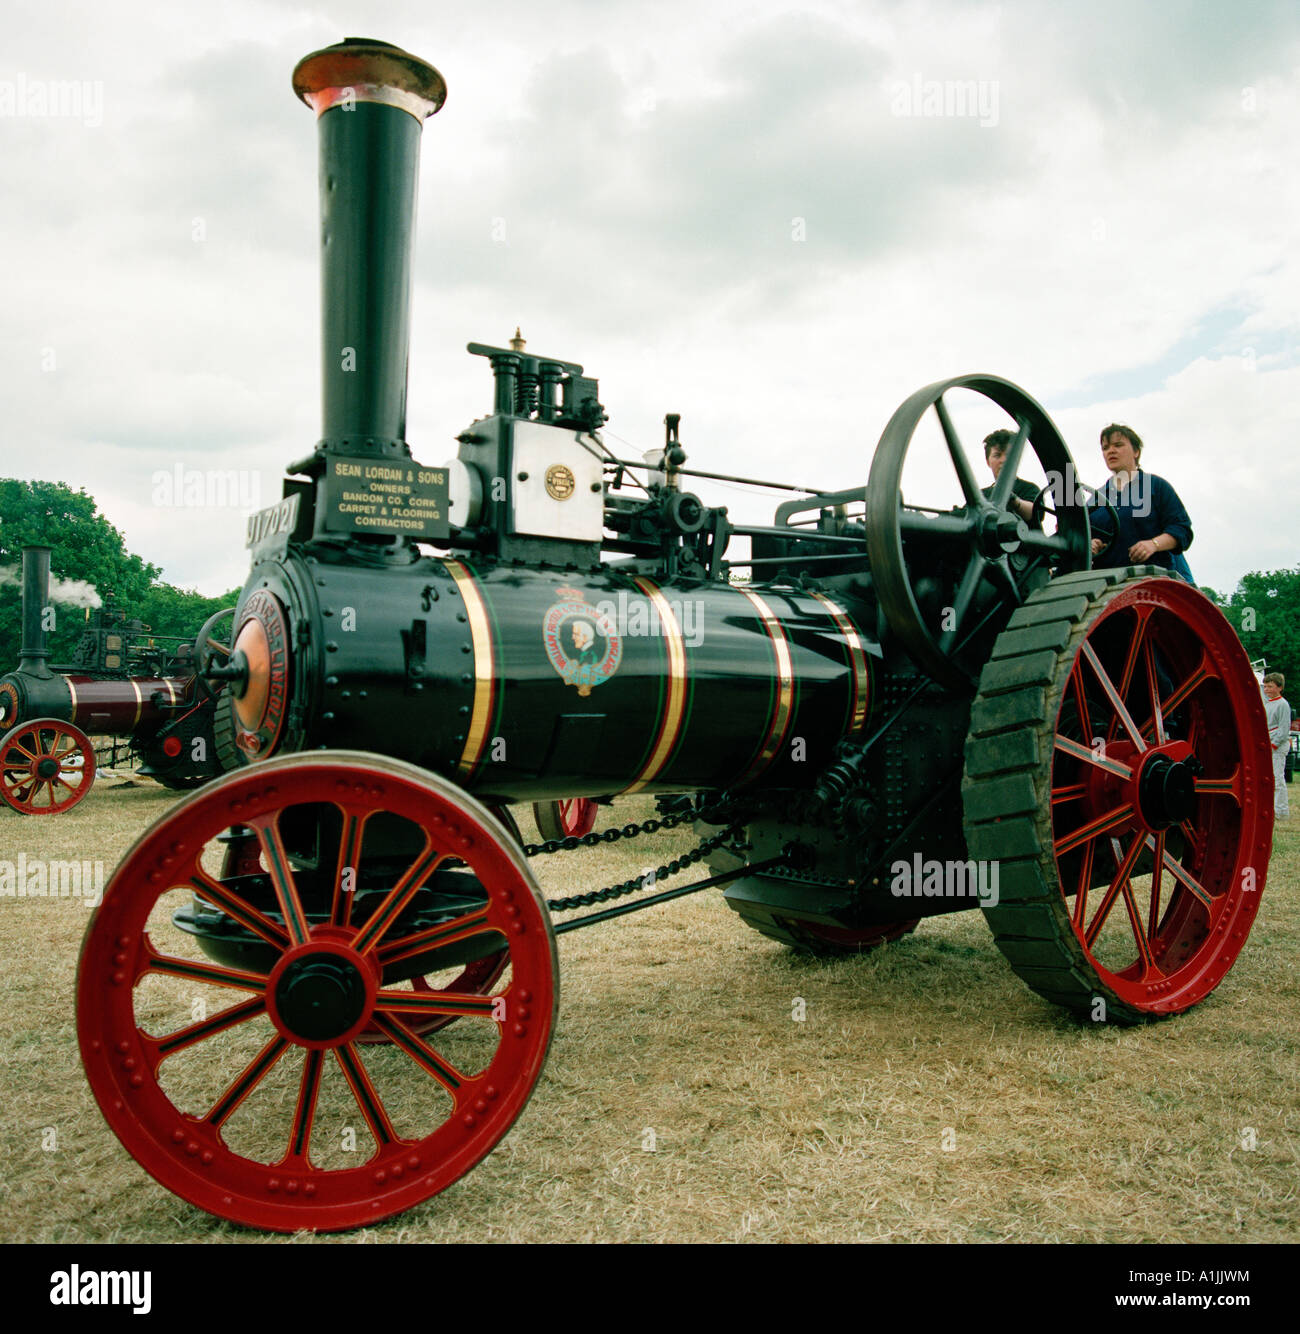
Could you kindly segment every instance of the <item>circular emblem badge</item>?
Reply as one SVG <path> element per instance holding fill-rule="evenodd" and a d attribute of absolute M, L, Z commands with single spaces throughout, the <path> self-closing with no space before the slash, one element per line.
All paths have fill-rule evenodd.
<path fill-rule="evenodd" d="M 0 685 L 0 729 L 7 730 L 17 721 L 19 710 L 19 704 L 17 688 L 12 682 L 7 681 Z"/>
<path fill-rule="evenodd" d="M 232 709 L 236 725 L 236 744 L 250 760 L 263 758 L 272 752 L 280 738 L 285 718 L 289 681 L 288 631 L 284 611 L 278 600 L 268 591 L 261 589 L 252 594 L 245 604 L 232 655 L 242 654 L 247 666 L 247 679 L 238 695 L 232 685 Z"/>
<path fill-rule="evenodd" d="M 621 663 L 622 651 L 621 637 L 613 620 L 591 603 L 580 590 L 562 587 L 556 591 L 560 599 L 546 611 L 543 628 L 543 639 L 548 658 L 566 684 L 576 687 L 580 696 L 588 696 L 593 688 L 610 678 Z"/>
<path fill-rule="evenodd" d="M 545 472 L 544 483 L 549 496 L 562 501 L 568 499 L 574 492 L 576 485 L 575 477 L 570 468 L 562 464 L 553 464 Z"/>

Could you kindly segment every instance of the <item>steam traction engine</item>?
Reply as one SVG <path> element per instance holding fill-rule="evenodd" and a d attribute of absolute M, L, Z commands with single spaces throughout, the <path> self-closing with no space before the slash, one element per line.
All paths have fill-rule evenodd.
<path fill-rule="evenodd" d="M 1012 509 L 1012 483 L 1022 465 L 1070 478 L 1070 454 L 1042 407 L 1004 379 L 974 375 L 933 384 L 908 398 L 885 427 L 865 487 L 793 494 L 768 526 L 742 526 L 692 495 L 677 420 L 649 465 L 615 458 L 602 441 L 598 384 L 576 363 L 471 343 L 494 374 L 494 409 L 460 434 L 458 455 L 446 468 L 416 464 L 403 437 L 412 220 L 420 127 L 446 96 L 435 69 L 386 44 L 353 40 L 305 58 L 293 86 L 318 117 L 322 195 L 324 431 L 318 447 L 290 468 L 283 501 L 251 524 L 252 566 L 227 659 L 207 664 L 210 681 L 228 686 L 241 768 L 185 799 L 141 838 L 117 870 L 87 934 L 79 974 L 79 1036 L 89 1079 L 112 1129 L 159 1182 L 219 1216 L 274 1229 L 351 1227 L 393 1214 L 442 1190 L 490 1152 L 523 1108 L 541 1072 L 557 1011 L 557 934 L 716 884 L 747 924 L 794 947 L 835 953 L 872 947 L 936 913 L 982 905 L 1011 967 L 1038 993 L 1087 1016 L 1126 1024 L 1180 1012 L 1204 998 L 1231 967 L 1255 916 L 1271 846 L 1270 768 L 1258 691 L 1232 630 L 1202 594 L 1158 570 L 1091 571 L 1087 505 L 1067 488 L 1042 494 L 1030 521 Z M 609 902 L 643 887 L 635 881 L 546 905 L 525 855 L 564 850 L 561 840 L 524 849 L 487 804 L 621 793 L 680 794 L 664 818 L 587 836 L 600 842 L 689 821 L 704 838 L 656 878 L 708 859 L 711 876 L 552 924 L 550 912 Z M 962 394 L 1016 423 L 999 482 L 981 490 L 948 406 Z M 935 421 L 963 503 L 925 506 L 899 489 L 918 431 Z M 933 870 L 994 869 L 995 894 L 955 894 Z M 341 1128 L 357 1122 L 367 1131 L 357 1152 L 339 1151 Z"/>
<path fill-rule="evenodd" d="M 155 636 L 117 609 L 96 610 L 69 665 L 50 667 L 43 616 L 49 598 L 50 548 L 30 545 L 22 550 L 22 634 L 19 664 L 0 679 L 0 799 L 20 814 L 54 814 L 70 809 L 90 791 L 96 772 L 95 737 L 121 738 L 141 761 L 140 772 L 173 789 L 192 788 L 231 767 L 222 761 L 214 726 L 217 697 L 197 668 L 213 657 L 213 632 L 232 617 L 229 610 L 208 620 L 194 645 L 169 636 Z"/>

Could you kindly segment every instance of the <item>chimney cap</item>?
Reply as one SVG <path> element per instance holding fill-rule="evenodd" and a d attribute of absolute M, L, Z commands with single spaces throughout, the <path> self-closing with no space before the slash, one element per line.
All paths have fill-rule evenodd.
<path fill-rule="evenodd" d="M 367 38 L 351 38 L 305 56 L 295 67 L 292 81 L 295 94 L 320 115 L 340 101 L 383 103 L 401 108 L 421 121 L 437 112 L 445 101 L 447 92 L 444 78 L 434 66 L 392 44 Z"/>

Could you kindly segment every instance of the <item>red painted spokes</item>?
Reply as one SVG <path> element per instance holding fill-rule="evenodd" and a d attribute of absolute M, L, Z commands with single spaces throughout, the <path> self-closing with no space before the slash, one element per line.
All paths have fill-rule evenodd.
<path fill-rule="evenodd" d="M 1232 629 L 1203 595 L 1176 580 L 1148 580 L 1113 597 L 1090 625 L 1074 663 L 1057 718 L 1051 792 L 1053 841 L 1060 884 L 1070 905 L 1074 933 L 1103 978 L 1125 1002 L 1152 1013 L 1180 1012 L 1202 998 L 1224 976 L 1242 946 L 1263 890 L 1271 833 L 1267 749 L 1254 682 Z"/>
<path fill-rule="evenodd" d="M 461 972 L 438 980 L 444 990 L 487 996 L 509 966 L 509 951 L 501 950 L 484 957 L 467 962 Z M 456 1023 L 459 1015 L 443 1013 L 408 1019 L 408 1027 L 418 1036 L 423 1037 Z M 503 825 L 516 846 L 522 848 L 523 840 L 517 824 L 507 806 L 494 804 L 487 807 L 493 816 Z M 390 1039 L 382 1028 L 372 1023 L 356 1039 L 363 1044 L 387 1043 Z M 424 977 L 416 976 L 410 979 L 411 990 L 425 994 L 437 988 Z"/>
<path fill-rule="evenodd" d="M 554 940 L 542 901 L 524 860 L 486 810 L 444 781 L 409 765 L 356 752 L 293 755 L 234 772 L 180 802 L 136 844 L 116 872 L 86 936 L 78 977 L 78 1038 L 92 1089 L 112 1129 L 147 1171 L 182 1198 L 227 1219 L 276 1230 L 348 1228 L 388 1217 L 443 1190 L 489 1153 L 521 1111 L 540 1073 L 552 1030 L 556 999 Z M 508 955 L 507 975 L 490 996 L 449 989 L 429 974 L 430 990 L 418 993 L 386 981 L 407 961 L 476 941 Z M 178 908 L 184 922 L 195 894 L 239 925 L 230 936 L 247 961 L 213 963 L 171 918 Z M 261 847 L 260 898 L 221 880 L 219 835 L 231 825 L 255 830 Z M 417 892 L 432 877 L 458 907 L 442 919 Z M 433 1045 L 415 1031 L 425 1020 L 452 1015 L 462 1019 Z M 373 1026 L 390 1039 L 384 1046 L 358 1046 L 359 1035 Z M 365 888 L 365 911 L 349 913 L 349 894 Z"/>
<path fill-rule="evenodd" d="M 23 814 L 50 814 L 65 811 L 86 796 L 93 783 L 95 771 L 94 749 L 88 737 L 70 723 L 48 718 L 35 720 L 11 729 L 0 741 L 0 795 L 11 808 Z"/>
<path fill-rule="evenodd" d="M 593 830 L 598 815 L 599 805 L 594 799 L 576 797 L 548 802 L 534 803 L 533 810 L 539 831 L 544 839 L 562 839 L 568 837 L 582 837 Z"/>

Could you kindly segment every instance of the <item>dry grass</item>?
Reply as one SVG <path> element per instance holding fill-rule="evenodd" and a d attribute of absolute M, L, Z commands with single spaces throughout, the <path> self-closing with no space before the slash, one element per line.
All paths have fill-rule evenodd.
<path fill-rule="evenodd" d="M 547 1069 L 524 1115 L 491 1157 L 437 1199 L 346 1240 L 775 1241 L 1295 1241 L 1300 1235 L 1296 1161 L 1300 1134 L 1300 979 L 1300 815 L 1279 829 L 1262 913 L 1240 962 L 1212 998 L 1184 1017 L 1139 1030 L 1085 1029 L 1022 987 L 996 951 L 978 912 L 924 922 L 915 935 L 873 956 L 826 963 L 799 958 L 753 933 L 712 893 L 562 938 L 562 1010 Z M 71 1010 L 76 957 L 88 910 L 73 900 L 0 898 L 6 1005 L 0 1019 L 1 1237 L 45 1241 L 253 1241 L 269 1239 L 223 1223 L 166 1194 L 129 1157 L 105 1126 L 81 1075 Z M 0 858 L 101 856 L 110 871 L 133 837 L 175 800 L 151 785 L 115 790 L 103 782 L 80 807 L 60 818 L 24 819 L 0 810 Z M 583 856 L 582 881 L 552 858 L 541 869 L 550 896 L 621 879 L 690 840 L 681 832 Z M 650 803 L 628 802 L 618 813 L 641 819 Z M 46 1127 L 55 1129 L 57 1149 L 41 1148 Z M 795 997 L 805 1000 L 806 1019 L 793 1019 Z"/>

